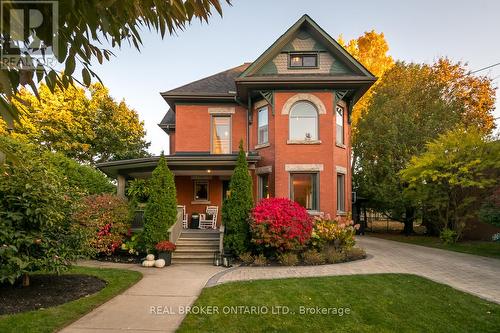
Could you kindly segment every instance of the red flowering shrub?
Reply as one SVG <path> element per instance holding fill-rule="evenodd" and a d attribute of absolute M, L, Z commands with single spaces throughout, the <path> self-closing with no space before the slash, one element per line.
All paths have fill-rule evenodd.
<path fill-rule="evenodd" d="M 177 246 L 173 243 L 165 240 L 166 241 L 161 241 L 157 243 L 155 247 L 157 251 L 162 252 L 171 252 L 175 251 L 176 247 Z"/>
<path fill-rule="evenodd" d="M 252 242 L 257 245 L 273 249 L 279 252 L 302 249 L 310 239 L 313 227 L 312 220 L 306 209 L 302 207 L 297 203 L 286 198 L 271 198 L 261 200 L 258 204 L 252 211 L 252 217 L 250 226 L 252 233 Z"/>
<path fill-rule="evenodd" d="M 130 225 L 130 214 L 126 200 L 115 195 L 107 194 L 87 196 L 83 198 L 77 210 L 73 215 L 73 220 L 75 222 L 75 228 L 79 228 L 85 236 L 85 245 L 84 252 L 89 255 L 102 254 L 110 255 L 118 248 L 120 248 L 122 241 L 129 231 Z"/>

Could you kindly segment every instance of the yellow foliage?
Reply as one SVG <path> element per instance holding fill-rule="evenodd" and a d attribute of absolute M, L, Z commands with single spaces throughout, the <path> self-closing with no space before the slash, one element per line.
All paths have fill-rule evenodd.
<path fill-rule="evenodd" d="M 361 36 L 346 43 L 341 35 L 338 39 L 338 42 L 353 56 L 374 75 L 379 79 L 365 94 L 357 103 L 353 110 L 352 118 L 353 130 L 355 130 L 358 121 L 367 110 L 372 97 L 373 91 L 380 81 L 380 79 L 388 69 L 390 69 L 394 64 L 393 58 L 387 54 L 390 49 L 383 33 L 378 33 L 373 30 L 366 32 Z"/>

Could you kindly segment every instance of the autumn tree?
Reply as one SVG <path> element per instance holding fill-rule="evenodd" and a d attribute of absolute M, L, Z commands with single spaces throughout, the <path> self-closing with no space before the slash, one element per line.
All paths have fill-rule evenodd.
<path fill-rule="evenodd" d="M 452 229 L 460 237 L 468 219 L 478 216 L 478 209 L 473 209 L 477 202 L 487 196 L 488 190 L 499 184 L 500 170 L 500 142 L 488 140 L 478 129 L 465 130 L 460 128 L 445 133 L 427 144 L 425 152 L 412 158 L 408 166 L 400 172 L 402 179 L 407 185 L 404 191 L 404 195 L 414 201 L 414 205 L 426 205 L 428 213 L 436 217 L 439 230 L 446 229 Z"/>
<path fill-rule="evenodd" d="M 471 75 L 464 64 L 460 62 L 454 63 L 447 58 L 440 58 L 432 67 L 432 68 L 441 84 L 445 85 L 446 89 L 443 92 L 447 98 L 459 100 L 464 109 L 462 117 L 463 123 L 476 129 L 480 129 L 486 134 L 491 133 L 495 126 L 493 112 L 495 108 L 495 90 L 491 77 Z"/>
<path fill-rule="evenodd" d="M 379 79 L 364 95 L 357 103 L 353 110 L 352 119 L 353 129 L 355 129 L 359 119 L 367 110 L 373 94 L 373 91 L 380 82 L 385 72 L 391 68 L 394 64 L 394 61 L 390 55 L 388 55 L 389 47 L 387 42 L 383 33 L 378 33 L 373 30 L 365 33 L 361 36 L 346 43 L 341 35 L 338 40 L 341 45 L 375 76 L 379 78 Z"/>
<path fill-rule="evenodd" d="M 149 145 L 144 138 L 145 134 L 144 123 L 140 121 L 137 113 L 126 105 L 124 101 L 116 102 L 109 94 L 109 90 L 100 84 L 93 84 L 88 91 L 82 88 L 70 87 L 64 90 L 56 88 L 53 94 L 48 87 L 42 84 L 39 89 L 39 98 L 25 89 L 21 90 L 19 94 L 24 103 L 16 102 L 22 116 L 14 125 L 12 136 L 23 141 L 42 145 L 53 151 L 60 152 L 67 156 L 83 162 L 91 163 L 119 159 L 142 157 L 148 155 L 146 150 Z"/>
<path fill-rule="evenodd" d="M 101 64 L 114 54 L 103 46 L 103 41 L 114 47 L 120 47 L 125 43 L 132 45 L 139 51 L 142 43 L 141 35 L 146 31 L 152 30 L 157 31 L 164 37 L 167 33 L 171 34 L 183 29 L 195 19 L 207 22 L 214 10 L 222 14 L 220 0 L 152 0 L 130 1 L 112 1 L 90 0 L 86 1 L 58 0 L 57 31 L 53 31 L 51 22 L 29 29 L 30 37 L 10 34 L 10 24 L 22 26 L 23 22 L 17 22 L 16 17 L 10 18 L 6 16 L 19 5 L 19 1 L 6 0 L 2 2 L 2 12 L 4 16 L 4 25 L 1 32 L 2 56 L 17 57 L 25 66 L 21 67 L 7 63 L 0 71 L 0 116 L 9 119 L 18 115 L 18 111 L 10 101 L 19 98 L 16 94 L 20 86 L 30 86 L 36 93 L 38 84 L 44 81 L 50 90 L 67 88 L 77 80 L 86 86 L 90 86 L 92 77 L 97 77 L 91 68 L 91 63 L 95 58 Z M 24 52 L 35 39 L 44 47 L 37 50 L 38 54 L 53 52 L 57 62 L 64 65 L 64 73 L 57 73 L 52 64 L 37 60 L 33 57 L 34 53 Z M 35 7 L 41 11 L 44 18 L 52 17 L 52 6 Z M 8 46 L 15 44 L 23 45 L 24 49 L 13 49 Z M 78 77 L 74 72 L 79 64 L 82 68 Z"/>
<path fill-rule="evenodd" d="M 399 174 L 406 166 L 411 157 L 422 152 L 427 142 L 442 133 L 454 127 L 460 120 L 463 108 L 457 101 L 444 99 L 442 93 L 446 86 L 440 82 L 430 66 L 414 64 L 398 63 L 385 74 L 384 78 L 376 88 L 368 112 L 360 119 L 353 143 L 355 172 L 354 179 L 358 192 L 363 196 L 369 198 L 372 207 L 387 214 L 391 218 L 405 223 L 405 233 L 411 233 L 415 212 L 414 204 L 403 196 L 404 187 Z"/>

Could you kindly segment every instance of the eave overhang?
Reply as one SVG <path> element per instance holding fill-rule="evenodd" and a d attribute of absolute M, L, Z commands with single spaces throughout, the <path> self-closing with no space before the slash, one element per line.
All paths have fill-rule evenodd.
<path fill-rule="evenodd" d="M 217 170 L 217 169 L 226 170 L 232 170 L 236 166 L 238 154 L 217 155 L 202 153 L 183 153 L 174 155 L 166 155 L 165 158 L 169 167 L 174 173 L 177 171 L 197 171 L 210 169 Z M 160 156 L 151 157 L 98 163 L 96 167 L 110 177 L 115 178 L 119 175 L 129 176 L 134 173 L 143 173 L 152 172 L 158 163 Z M 248 154 L 247 161 L 252 168 L 260 160 L 260 156 L 255 154 Z"/>
<path fill-rule="evenodd" d="M 202 103 L 234 103 L 236 95 L 236 93 L 227 94 L 217 93 L 178 93 L 172 94 L 163 92 L 165 93 L 160 93 L 160 94 L 172 109 L 175 111 L 175 105 L 178 103 Z"/>

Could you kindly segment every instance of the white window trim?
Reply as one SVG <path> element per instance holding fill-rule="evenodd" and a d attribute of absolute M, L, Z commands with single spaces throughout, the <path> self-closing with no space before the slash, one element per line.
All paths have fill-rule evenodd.
<path fill-rule="evenodd" d="M 264 145 L 269 144 L 269 107 L 266 105 L 257 109 L 257 146 L 265 147 L 264 146 Z M 260 125 L 259 121 L 260 117 L 259 118 L 259 113 L 265 109 L 267 113 L 267 141 L 261 142 L 259 142 L 260 136 Z"/>
<path fill-rule="evenodd" d="M 216 113 L 212 114 L 211 113 L 210 122 L 210 154 L 219 155 L 224 155 L 231 154 L 233 151 L 232 147 L 233 141 L 232 133 L 233 127 L 233 118 L 231 114 L 226 114 Z M 216 117 L 226 117 L 230 119 L 229 122 L 230 131 L 229 136 L 229 153 L 225 154 L 215 154 L 213 148 L 214 150 L 213 143 L 213 134 L 214 118 L 218 118 Z"/>

